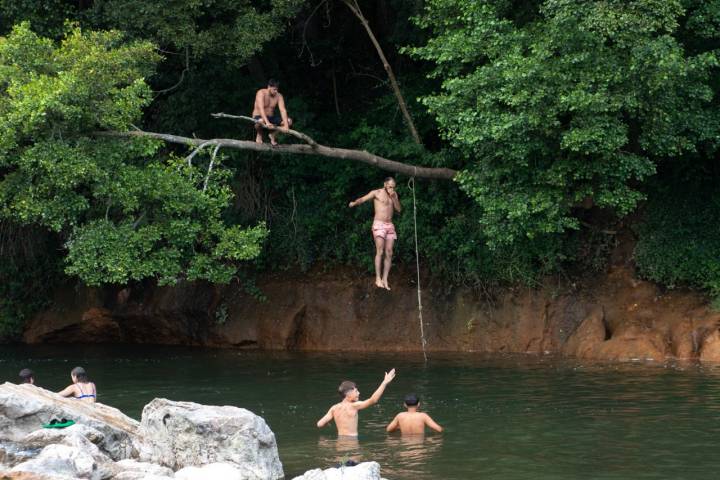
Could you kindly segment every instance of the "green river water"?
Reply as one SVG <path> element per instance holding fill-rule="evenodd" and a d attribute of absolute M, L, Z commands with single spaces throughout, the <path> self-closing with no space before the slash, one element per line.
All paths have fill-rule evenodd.
<path fill-rule="evenodd" d="M 143 405 L 156 397 L 246 408 L 265 418 L 275 434 L 287 479 L 313 468 L 331 466 L 347 458 L 380 462 L 383 476 L 390 480 L 445 479 L 699 479 L 720 477 L 720 366 L 653 364 L 598 364 L 536 356 L 431 355 L 427 365 L 419 354 L 298 354 L 159 347 L 0 347 L 0 380 L 16 381 L 17 372 L 25 366 L 34 369 L 39 385 L 56 391 L 69 384 L 69 371 L 76 365 L 84 366 L 98 386 L 99 400 L 139 419 Z M 363 399 L 372 393 L 388 368 L 396 367 L 397 375 L 379 404 L 360 413 L 359 440 L 356 444 L 338 443 L 332 424 L 321 431 L 314 424 L 338 398 L 335 390 L 342 379 L 357 381 Z M 385 433 L 384 427 L 402 407 L 402 399 L 407 392 L 419 393 L 424 408 L 446 431 L 419 439 L 407 439 Z"/>

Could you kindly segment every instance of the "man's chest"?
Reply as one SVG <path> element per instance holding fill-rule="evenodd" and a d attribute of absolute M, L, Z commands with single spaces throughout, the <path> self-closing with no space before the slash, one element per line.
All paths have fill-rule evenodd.
<path fill-rule="evenodd" d="M 375 202 L 379 203 L 380 205 L 387 206 L 391 205 L 392 202 L 388 195 L 384 192 L 380 193 L 375 196 Z"/>
<path fill-rule="evenodd" d="M 277 97 L 273 97 L 268 94 L 266 94 L 264 98 L 264 102 L 263 103 L 265 108 L 275 108 L 278 102 L 278 98 Z"/>

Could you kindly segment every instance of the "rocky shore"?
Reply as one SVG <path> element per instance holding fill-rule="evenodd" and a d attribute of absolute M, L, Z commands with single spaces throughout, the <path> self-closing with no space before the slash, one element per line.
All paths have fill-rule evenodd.
<path fill-rule="evenodd" d="M 285 478 L 274 434 L 262 418 L 245 409 L 229 406 L 206 406 L 189 402 L 179 402 L 158 398 L 145 405 L 140 423 L 107 405 L 83 403 L 28 384 L 22 385 L 6 383 L 0 385 L 0 479 L 47 480 L 87 479 L 92 480 L 201 480 L 213 478 L 227 480 L 280 480 Z M 380 480 L 380 466 L 374 462 L 365 462 L 353 467 L 310 470 L 296 480 Z M 54 419 L 72 419 L 75 424 L 65 428 L 44 428 Z"/>

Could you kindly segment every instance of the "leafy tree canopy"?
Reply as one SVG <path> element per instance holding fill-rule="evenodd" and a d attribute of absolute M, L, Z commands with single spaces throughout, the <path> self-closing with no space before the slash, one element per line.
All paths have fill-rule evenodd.
<path fill-rule="evenodd" d="M 96 0 L 87 14 L 96 26 L 117 28 L 137 38 L 151 39 L 161 45 L 178 50 L 186 48 L 196 57 L 212 54 L 218 57 L 224 57 L 237 64 L 245 63 L 253 54 L 258 52 L 264 43 L 280 35 L 284 30 L 288 20 L 296 15 L 303 0 L 273 0 L 261 3 L 248 0 L 175 0 L 159 2 L 150 2 L 143 0 Z"/>
<path fill-rule="evenodd" d="M 262 224 L 249 228 L 225 225 L 222 215 L 232 196 L 227 180 L 231 172 L 221 166 L 221 158 L 215 158 L 213 170 L 206 161 L 192 163 L 161 152 L 159 143 L 147 140 L 124 140 L 94 134 L 104 130 L 128 130 L 151 101 L 151 91 L 143 79 L 152 73 L 158 57 L 152 44 L 145 41 L 126 41 L 120 32 L 86 32 L 77 27 L 70 28 L 60 43 L 37 36 L 26 22 L 15 27 L 9 36 L 0 39 L 0 122 L 4 127 L 0 135 L 0 217 L 20 225 L 39 225 L 63 237 L 67 251 L 65 271 L 92 285 L 156 278 L 162 283 L 172 283 L 183 278 L 227 282 L 235 273 L 237 261 L 256 257 L 267 231 Z"/>
<path fill-rule="evenodd" d="M 714 151 L 718 138 L 718 113 L 712 103 L 711 74 L 718 64 L 716 51 L 686 52 L 676 33 L 686 10 L 680 0 L 550 0 L 524 4 L 522 10 L 507 0 L 428 0 L 425 13 L 416 21 L 433 35 L 423 47 L 409 49 L 414 56 L 435 63 L 433 75 L 442 81 L 442 91 L 422 99 L 435 116 L 445 138 L 466 156 L 469 162 L 459 180 L 462 189 L 478 202 L 482 210 L 479 219 L 491 244 L 497 246 L 580 227 L 574 207 L 588 201 L 622 215 L 630 213 L 644 196 L 640 185 L 666 160 L 696 153 L 701 145 Z M 696 15 L 692 19 L 708 29 L 713 22 Z"/>

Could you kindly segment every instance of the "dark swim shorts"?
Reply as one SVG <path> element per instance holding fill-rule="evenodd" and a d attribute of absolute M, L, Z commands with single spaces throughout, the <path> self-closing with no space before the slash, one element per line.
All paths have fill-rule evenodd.
<path fill-rule="evenodd" d="M 267 116 L 268 121 L 269 121 L 274 125 L 279 127 L 282 123 L 282 118 L 276 115 L 271 115 L 273 116 Z M 257 115 L 253 117 L 256 121 L 262 119 L 262 117 L 258 115 Z"/>

